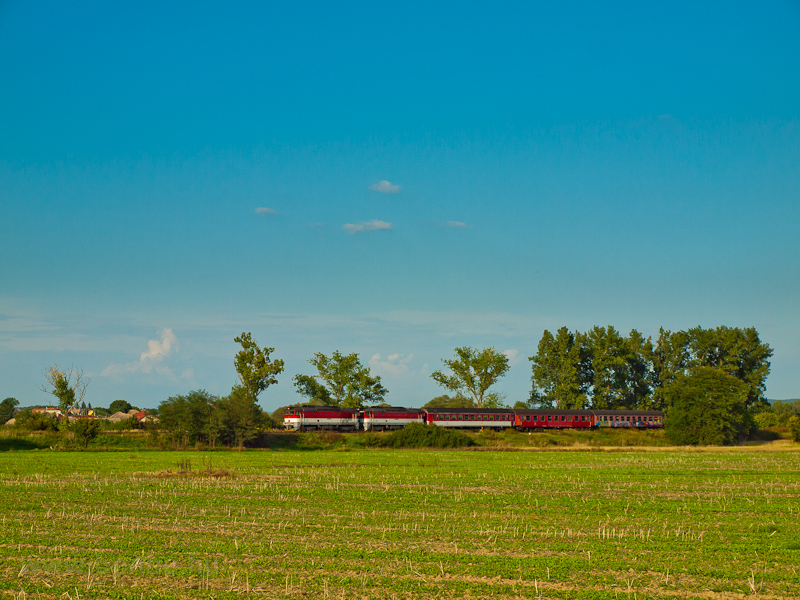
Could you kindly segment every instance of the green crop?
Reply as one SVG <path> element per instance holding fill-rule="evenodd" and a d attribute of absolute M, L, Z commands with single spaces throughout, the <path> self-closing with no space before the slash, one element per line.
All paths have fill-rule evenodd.
<path fill-rule="evenodd" d="M 0 591 L 18 597 L 55 598 L 238 598 L 249 595 L 273 598 L 709 598 L 713 597 L 800 598 L 800 453 L 741 450 L 719 452 L 591 451 L 492 452 L 465 450 L 435 451 L 400 450 L 195 452 L 54 452 L 42 450 L 4 453 L 0 462 Z"/>

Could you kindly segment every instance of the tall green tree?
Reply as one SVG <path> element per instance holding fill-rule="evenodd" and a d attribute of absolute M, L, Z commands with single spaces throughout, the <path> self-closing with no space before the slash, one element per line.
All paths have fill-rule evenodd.
<path fill-rule="evenodd" d="M 250 394 L 247 390 L 240 386 L 235 386 L 232 390 L 230 395 L 217 401 L 214 406 L 209 429 L 209 433 L 215 433 L 223 443 L 237 447 L 242 447 L 257 436 L 259 430 L 265 426 L 265 415 L 258 405 L 252 402 Z"/>
<path fill-rule="evenodd" d="M 299 374 L 294 377 L 294 384 L 298 393 L 313 400 L 321 401 L 327 405 L 347 407 L 362 407 L 366 404 L 379 404 L 388 392 L 382 385 L 380 376 L 372 376 L 369 368 L 362 365 L 356 353 L 344 355 L 336 349 L 330 357 L 318 352 L 308 362 L 317 369 L 317 374 L 312 376 Z"/>
<path fill-rule="evenodd" d="M 769 345 L 761 341 L 755 328 L 735 328 L 721 326 L 714 329 L 691 328 L 688 332 L 689 344 L 693 366 L 705 366 L 719 368 L 746 384 L 748 388 L 746 406 L 749 410 L 765 403 L 766 379 L 770 370 L 769 358 L 774 354 Z"/>
<path fill-rule="evenodd" d="M 440 385 L 453 392 L 471 398 L 477 408 L 482 408 L 488 389 L 510 369 L 508 357 L 491 347 L 479 351 L 474 348 L 466 346 L 455 348 L 456 358 L 442 361 L 449 370 L 449 374 L 438 370 L 432 373 L 431 377 Z"/>
<path fill-rule="evenodd" d="M 545 408 L 582 409 L 587 406 L 587 394 L 591 381 L 591 365 L 585 343 L 585 336 L 571 332 L 565 327 L 561 327 L 554 337 L 549 331 L 545 330 L 538 346 L 537 354 L 528 358 L 532 363 L 532 381 L 531 406 Z"/>
<path fill-rule="evenodd" d="M 765 404 L 766 379 L 770 369 L 769 358 L 774 354 L 769 345 L 761 341 L 755 328 L 735 328 L 721 326 L 714 329 L 696 327 L 686 331 L 671 332 L 661 329 L 654 351 L 654 369 L 656 384 L 656 406 L 665 409 L 669 408 L 669 401 L 664 395 L 665 389 L 681 375 L 688 375 L 700 367 L 718 368 L 742 381 L 748 388 L 746 408 L 752 412 Z"/>
<path fill-rule="evenodd" d="M 591 406 L 595 409 L 607 409 L 626 408 L 628 397 L 627 389 L 628 383 L 628 368 L 631 358 L 631 349 L 624 337 L 612 326 L 604 327 L 595 326 L 588 333 L 586 337 L 586 344 L 591 362 L 592 383 L 591 392 Z"/>
<path fill-rule="evenodd" d="M 266 347 L 260 348 L 249 332 L 244 332 L 233 340 L 242 346 L 242 350 L 237 353 L 235 359 L 235 366 L 241 385 L 255 402 L 260 394 L 270 386 L 277 383 L 277 377 L 284 369 L 284 361 L 279 359 L 271 360 L 270 355 L 276 349 Z"/>
<path fill-rule="evenodd" d="M 664 394 L 670 406 L 665 422 L 665 431 L 670 440 L 679 445 L 721 445 L 732 444 L 742 440 L 751 426 L 751 419 L 746 407 L 749 389 L 745 382 L 717 367 L 700 366 L 694 369 L 688 374 L 679 374 L 664 390 Z"/>

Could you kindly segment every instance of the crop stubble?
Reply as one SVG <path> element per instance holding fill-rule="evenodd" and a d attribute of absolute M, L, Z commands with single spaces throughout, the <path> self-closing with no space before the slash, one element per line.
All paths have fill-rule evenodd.
<path fill-rule="evenodd" d="M 507 453 L 446 451 L 270 452 L 142 453 L 7 452 L 0 463 L 0 501 L 4 510 L 0 538 L 0 590 L 15 597 L 70 598 L 150 597 L 213 598 L 258 596 L 276 598 L 800 598 L 800 514 L 800 453 L 721 453 L 585 452 Z"/>

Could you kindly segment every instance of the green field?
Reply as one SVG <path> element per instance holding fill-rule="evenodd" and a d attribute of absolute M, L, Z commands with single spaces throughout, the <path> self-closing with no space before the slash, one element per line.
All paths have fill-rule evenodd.
<path fill-rule="evenodd" d="M 0 501 L 3 515 L 0 530 L 0 592 L 15 598 L 220 598 L 231 597 L 308 598 L 799 598 L 800 590 L 800 453 L 743 449 L 721 452 L 650 451 L 403 451 L 89 452 L 17 451 L 0 453 Z"/>

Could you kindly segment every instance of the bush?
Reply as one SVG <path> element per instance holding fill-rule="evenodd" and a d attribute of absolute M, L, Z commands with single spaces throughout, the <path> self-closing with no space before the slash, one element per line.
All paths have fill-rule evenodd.
<path fill-rule="evenodd" d="M 788 425 L 794 442 L 800 442 L 800 417 L 796 416 L 793 416 L 788 419 Z"/>
<path fill-rule="evenodd" d="M 762 412 L 754 415 L 754 420 L 756 424 L 759 429 L 765 429 L 779 426 L 780 424 L 778 415 L 773 412 Z"/>
<path fill-rule="evenodd" d="M 475 445 L 474 441 L 464 433 L 432 425 L 425 425 L 418 423 L 412 423 L 402 429 L 392 433 L 384 438 L 383 442 L 385 446 L 397 448 L 420 448 L 425 447 L 448 448 L 471 446 Z"/>
<path fill-rule="evenodd" d="M 16 419 L 16 426 L 27 431 L 56 431 L 58 427 L 57 421 L 54 416 L 42 413 L 35 414 L 30 410 L 25 410 L 17 414 Z"/>
<path fill-rule="evenodd" d="M 665 423 L 665 430 L 671 441 L 677 445 L 723 445 L 732 444 L 742 440 L 753 423 L 746 409 L 747 396 L 749 388 L 742 381 L 720 369 L 700 366 L 688 375 L 679 375 L 674 382 L 664 388 L 664 395 L 670 406 Z"/>
<path fill-rule="evenodd" d="M 70 429 L 79 440 L 83 443 L 83 448 L 87 447 L 89 442 L 97 437 L 102 428 L 101 422 L 96 419 L 90 419 L 85 418 L 81 419 L 78 419 L 71 424 Z"/>

